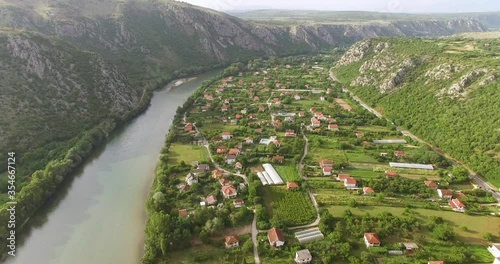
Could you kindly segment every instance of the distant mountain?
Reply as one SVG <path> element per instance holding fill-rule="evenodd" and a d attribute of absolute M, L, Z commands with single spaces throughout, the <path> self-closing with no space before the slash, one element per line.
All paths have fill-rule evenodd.
<path fill-rule="evenodd" d="M 482 34 L 477 34 L 476 39 L 467 39 L 460 37 L 438 40 L 394 38 L 382 38 L 365 40 L 357 43 L 349 49 L 334 68 L 336 76 L 355 93 L 392 119 L 399 125 L 403 125 L 419 136 L 439 147 L 465 163 L 498 187 L 500 182 L 500 106 L 498 98 L 500 98 L 500 66 L 497 61 L 500 56 L 500 42 L 498 38 L 491 39 L 480 39 Z M 483 34 L 488 38 L 491 34 Z"/>

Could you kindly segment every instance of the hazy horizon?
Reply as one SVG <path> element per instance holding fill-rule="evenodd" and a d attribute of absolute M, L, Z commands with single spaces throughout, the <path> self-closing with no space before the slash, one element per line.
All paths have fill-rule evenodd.
<path fill-rule="evenodd" d="M 275 0 L 271 1 L 265 0 L 254 0 L 250 1 L 238 0 L 184 0 L 181 2 L 186 2 L 191 4 L 205 7 L 221 11 L 246 11 L 266 9 L 293 10 L 298 10 L 341 11 L 360 11 L 377 12 L 400 13 L 458 13 L 481 12 L 493 12 L 500 11 L 500 1 L 496 0 L 479 0 L 475 1 L 463 0 L 421 0 L 416 2 L 412 1 L 394 0 L 359 0 L 345 1 L 333 0 L 329 1 L 319 0 L 300 1 L 280 0 Z"/>

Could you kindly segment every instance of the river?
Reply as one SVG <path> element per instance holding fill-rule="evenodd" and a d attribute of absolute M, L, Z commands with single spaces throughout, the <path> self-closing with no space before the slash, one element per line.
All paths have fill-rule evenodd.
<path fill-rule="evenodd" d="M 151 106 L 143 113 L 113 135 L 104 146 L 97 150 L 85 163 L 81 168 L 65 181 L 61 189 L 28 223 L 23 235 L 19 240 L 15 257 L 8 256 L 6 263 L 13 264 L 138 264 L 143 252 L 144 229 L 146 220 L 145 204 L 151 185 L 159 153 L 178 106 L 182 105 L 185 101 L 204 81 L 217 75 L 220 71 L 213 71 L 203 74 L 197 75 L 195 79 L 191 78 L 182 84 L 174 81 L 161 90 L 156 91 L 152 99 Z"/>

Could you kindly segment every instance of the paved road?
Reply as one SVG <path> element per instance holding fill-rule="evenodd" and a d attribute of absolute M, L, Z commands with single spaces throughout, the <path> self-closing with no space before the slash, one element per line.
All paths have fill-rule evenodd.
<path fill-rule="evenodd" d="M 343 91 L 348 94 L 356 101 L 366 109 L 371 112 L 375 114 L 378 118 L 384 118 L 395 126 L 397 130 L 401 132 L 402 134 L 411 138 L 414 140 L 426 145 L 432 148 L 433 150 L 454 162 L 454 165 L 460 165 L 467 169 L 470 174 L 470 178 L 474 180 L 482 189 L 490 191 L 496 199 L 500 202 L 500 193 L 497 192 L 497 189 L 491 186 L 480 176 L 470 168 L 464 164 L 460 161 L 452 157 L 439 148 L 423 140 L 412 133 L 408 131 L 403 128 L 396 125 L 377 111 L 369 106 L 351 92 L 346 88 L 344 86 Z M 339 81 L 338 80 L 333 73 L 331 68 L 329 72 L 330 78 L 335 81 Z"/>
<path fill-rule="evenodd" d="M 256 225 L 257 220 L 255 212 L 252 224 L 252 240 L 254 247 L 254 260 L 255 264 L 260 264 L 260 258 L 258 252 L 258 243 L 257 236 L 259 232 Z"/>

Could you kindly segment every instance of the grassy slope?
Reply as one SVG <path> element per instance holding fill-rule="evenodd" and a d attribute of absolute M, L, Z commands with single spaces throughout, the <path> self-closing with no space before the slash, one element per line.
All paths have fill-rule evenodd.
<path fill-rule="evenodd" d="M 453 156 L 463 161 L 496 185 L 500 187 L 500 168 L 498 150 L 499 135 L 496 129 L 500 126 L 498 114 L 500 110 L 497 99 L 500 95 L 497 81 L 482 87 L 471 89 L 465 98 L 452 98 L 436 96 L 440 89 L 449 87 L 473 69 L 488 68 L 490 72 L 499 71 L 493 59 L 500 53 L 496 47 L 498 40 L 466 41 L 442 40 L 438 41 L 411 39 L 380 39 L 375 42 L 391 42 L 390 54 L 398 63 L 409 57 L 418 58 L 418 65 L 404 79 L 404 83 L 394 92 L 383 95 L 374 86 L 355 87 L 350 88 L 363 99 L 375 106 L 400 125 L 404 125 L 413 132 L 448 152 Z M 450 80 L 425 82 L 430 78 L 424 77 L 427 71 L 445 63 L 463 66 L 463 70 L 453 75 Z M 373 54 L 369 54 L 361 61 L 336 69 L 336 73 L 339 79 L 347 85 L 360 74 L 358 69 L 365 61 L 373 61 Z M 384 79 L 384 74 L 371 73 L 375 78 Z M 474 46 L 472 50 L 468 45 Z"/>

